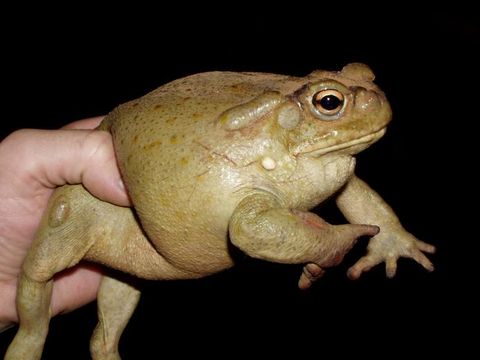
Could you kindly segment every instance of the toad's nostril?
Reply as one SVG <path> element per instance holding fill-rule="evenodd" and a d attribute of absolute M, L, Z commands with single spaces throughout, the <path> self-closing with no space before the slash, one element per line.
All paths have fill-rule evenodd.
<path fill-rule="evenodd" d="M 380 108 L 381 104 L 381 100 L 379 94 L 373 91 L 366 89 L 362 87 L 355 87 L 351 89 L 354 91 L 354 100 L 355 106 L 358 110 L 363 111 L 371 111 Z"/>

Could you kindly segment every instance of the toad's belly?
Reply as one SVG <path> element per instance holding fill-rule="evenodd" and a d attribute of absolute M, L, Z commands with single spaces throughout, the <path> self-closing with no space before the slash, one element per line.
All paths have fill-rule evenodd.
<path fill-rule="evenodd" d="M 180 184 L 173 181 L 163 182 L 163 192 L 157 192 L 156 201 L 144 202 L 139 206 L 135 206 L 142 226 L 146 234 L 159 253 L 169 262 L 179 268 L 204 274 L 209 274 L 224 270 L 233 265 L 228 237 L 228 227 L 231 216 L 240 198 L 232 194 L 233 190 L 221 182 L 220 177 L 216 174 L 204 178 L 192 177 L 192 181 L 184 181 Z"/>
<path fill-rule="evenodd" d="M 228 269 L 234 265 L 234 261 L 230 252 L 228 239 L 226 233 L 223 238 L 218 237 L 201 230 L 192 232 L 186 231 L 182 233 L 173 234 L 169 234 L 162 239 L 156 239 L 155 246 L 158 252 L 171 264 L 177 268 L 205 276 Z"/>

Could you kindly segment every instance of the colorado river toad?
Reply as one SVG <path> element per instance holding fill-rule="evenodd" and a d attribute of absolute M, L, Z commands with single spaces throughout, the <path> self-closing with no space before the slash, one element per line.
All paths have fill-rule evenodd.
<path fill-rule="evenodd" d="M 345 66 L 340 72 L 316 71 L 303 78 L 263 73 L 214 72 L 198 74 L 171 82 L 137 100 L 119 106 L 106 117 L 99 129 L 112 133 L 119 166 L 133 204 L 133 209 L 114 206 L 94 198 L 80 185 L 69 185 L 57 189 L 51 198 L 34 243 L 25 260 L 18 290 L 17 303 L 21 321 L 18 332 L 8 351 L 6 359 L 39 359 L 48 329 L 50 297 L 55 274 L 86 259 L 142 278 L 158 280 L 199 278 L 234 266 L 230 243 L 252 257 L 276 262 L 306 264 L 298 282 L 301 288 L 307 288 L 324 273 L 325 268 L 338 264 L 359 236 L 372 236 L 367 253 L 349 271 L 349 277 L 355 278 L 378 263 L 385 261 L 388 276 L 395 275 L 397 259 L 401 256 L 412 258 L 429 270 L 434 268 L 422 252 L 434 252 L 434 247 L 418 240 L 404 229 L 390 207 L 365 183 L 354 175 L 355 155 L 382 137 L 391 118 L 391 109 L 382 91 L 373 83 L 374 75 L 366 65 L 356 63 Z M 118 340 L 139 299 L 139 290 L 127 283 L 105 276 L 98 295 L 99 321 L 91 340 L 91 351 L 93 359 L 119 359 Z M 350 224 L 332 225 L 307 210 L 336 195 L 336 203 Z"/>

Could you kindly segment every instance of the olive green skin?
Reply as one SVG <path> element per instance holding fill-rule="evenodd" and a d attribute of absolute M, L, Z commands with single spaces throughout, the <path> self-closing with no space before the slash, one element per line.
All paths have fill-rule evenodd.
<path fill-rule="evenodd" d="M 322 202 L 340 188 L 352 175 L 355 163 L 352 156 L 380 138 L 391 117 L 390 107 L 382 91 L 372 82 L 373 76 L 367 67 L 353 63 L 341 72 L 316 71 L 306 77 L 296 77 L 271 74 L 216 72 L 199 74 L 180 79 L 163 86 L 141 98 L 120 106 L 106 118 L 102 127 L 111 131 L 120 168 L 143 228 L 158 251 L 173 264 L 183 269 L 207 274 L 233 266 L 228 247 L 227 235 L 229 222 L 236 205 L 250 192 L 262 189 L 278 196 L 287 207 L 306 210 Z M 311 96 L 322 88 L 337 88 L 345 94 L 347 103 L 338 119 L 322 119 L 312 109 Z M 268 157 L 276 162 L 275 170 L 267 170 L 262 165 L 262 160 Z M 342 148 L 341 144 L 346 144 L 363 138 L 359 145 Z"/>

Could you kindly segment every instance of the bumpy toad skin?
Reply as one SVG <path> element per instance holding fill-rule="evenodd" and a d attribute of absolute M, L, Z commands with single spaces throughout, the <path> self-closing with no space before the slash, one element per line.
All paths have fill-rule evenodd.
<path fill-rule="evenodd" d="M 299 281 L 300 288 L 307 288 L 324 273 L 325 268 L 338 264 L 359 236 L 372 236 L 367 254 L 349 270 L 350 277 L 355 278 L 376 264 L 386 261 L 388 277 L 394 275 L 398 256 L 411 257 L 431 271 L 433 267 L 422 251 L 433 252 L 433 247 L 420 241 L 404 230 L 391 208 L 366 184 L 354 175 L 355 155 L 382 137 L 391 118 L 390 107 L 383 93 L 373 82 L 374 75 L 365 64 L 348 64 L 339 72 L 316 71 L 303 78 L 272 74 L 217 72 L 198 74 L 169 83 L 139 99 L 119 106 L 105 119 L 100 128 L 112 133 L 119 165 L 135 210 L 115 206 L 99 201 L 79 186 L 63 186 L 52 196 L 35 241 L 24 263 L 17 299 L 21 326 L 8 351 L 6 359 L 39 359 L 48 327 L 50 299 L 53 275 L 86 259 L 147 279 L 180 279 L 201 277 L 232 267 L 234 261 L 229 250 L 231 243 L 252 257 L 283 263 L 304 263 L 305 267 Z M 139 292 L 133 285 L 105 276 L 99 292 L 99 323 L 90 342 L 93 359 L 119 359 L 118 340 L 138 301 Z M 351 224 L 331 225 L 308 210 L 335 194 L 338 206 Z"/>

